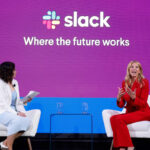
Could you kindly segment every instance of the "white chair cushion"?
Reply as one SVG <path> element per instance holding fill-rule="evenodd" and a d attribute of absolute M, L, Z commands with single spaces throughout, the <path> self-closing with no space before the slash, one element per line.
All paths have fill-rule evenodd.
<path fill-rule="evenodd" d="M 140 131 L 138 132 L 142 131 L 140 132 L 147 131 L 148 131 L 150 127 L 150 121 L 141 121 L 139 122 L 133 123 L 129 125 L 128 126 L 129 131 Z"/>

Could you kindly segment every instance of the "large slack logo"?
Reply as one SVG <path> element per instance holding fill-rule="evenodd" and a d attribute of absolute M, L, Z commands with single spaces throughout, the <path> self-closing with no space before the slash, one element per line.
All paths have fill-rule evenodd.
<path fill-rule="evenodd" d="M 76 10 L 75 12 L 74 10 L 73 15 L 65 16 L 64 19 L 64 27 L 78 27 L 85 28 L 90 27 L 99 28 L 97 27 L 102 28 L 106 27 L 108 28 L 110 27 L 109 20 L 110 20 L 110 16 L 106 16 L 103 11 L 100 11 L 98 15 L 94 16 L 90 16 L 84 15 L 86 16 L 81 16 Z M 47 29 L 55 29 L 57 24 L 58 26 L 60 23 L 60 16 L 56 16 L 56 11 L 48 11 L 46 16 L 45 14 L 43 17 L 43 24 L 47 26 Z"/>
<path fill-rule="evenodd" d="M 43 24 L 46 25 L 47 29 L 55 29 L 57 24 L 58 26 L 60 23 L 60 16 L 56 16 L 56 11 L 48 11 L 46 16 L 45 14 L 43 17 Z"/>

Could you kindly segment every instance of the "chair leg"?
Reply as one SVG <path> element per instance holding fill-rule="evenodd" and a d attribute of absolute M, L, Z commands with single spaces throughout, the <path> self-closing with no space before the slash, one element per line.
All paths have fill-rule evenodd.
<path fill-rule="evenodd" d="M 113 148 L 113 138 L 112 140 L 110 150 L 114 149 Z"/>
<path fill-rule="evenodd" d="M 27 138 L 28 146 L 29 150 L 32 150 L 32 147 L 30 138 Z"/>

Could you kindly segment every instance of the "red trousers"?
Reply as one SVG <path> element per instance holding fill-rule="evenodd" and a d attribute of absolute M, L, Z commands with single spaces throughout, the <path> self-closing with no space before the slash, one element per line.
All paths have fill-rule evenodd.
<path fill-rule="evenodd" d="M 130 137 L 129 131 L 128 130 L 127 125 L 133 123 L 140 121 L 150 120 L 150 111 L 137 111 L 133 112 L 124 114 L 115 115 L 110 118 L 112 130 L 113 130 L 113 147 L 117 148 L 118 147 L 133 147 L 132 141 Z"/>

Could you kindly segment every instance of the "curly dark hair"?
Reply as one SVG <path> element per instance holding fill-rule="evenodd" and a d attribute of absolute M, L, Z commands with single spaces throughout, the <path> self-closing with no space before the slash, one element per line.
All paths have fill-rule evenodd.
<path fill-rule="evenodd" d="M 0 77 L 4 82 L 9 83 L 9 82 L 12 83 L 14 73 L 13 72 L 15 69 L 15 64 L 12 62 L 2 62 L 4 63 L 0 64 Z"/>

